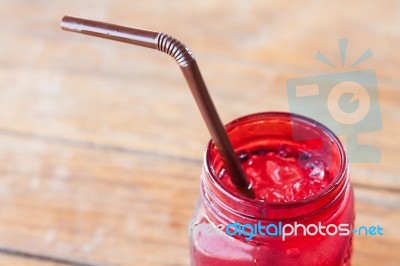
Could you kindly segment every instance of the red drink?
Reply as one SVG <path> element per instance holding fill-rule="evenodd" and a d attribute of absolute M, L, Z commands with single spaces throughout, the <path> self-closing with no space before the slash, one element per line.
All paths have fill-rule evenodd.
<path fill-rule="evenodd" d="M 190 243 L 192 265 L 200 266 L 295 265 L 303 266 L 324 265 L 349 265 L 351 254 L 351 234 L 354 218 L 353 193 L 349 183 L 346 157 L 341 143 L 332 132 L 317 122 L 300 116 L 283 113 L 262 113 L 244 117 L 234 121 L 226 126 L 227 132 L 238 155 L 247 177 L 252 184 L 256 199 L 247 199 L 240 195 L 225 172 L 218 153 L 212 142 L 207 147 L 203 172 L 201 180 L 201 195 L 191 227 Z M 220 231 L 213 228 L 217 225 Z"/>

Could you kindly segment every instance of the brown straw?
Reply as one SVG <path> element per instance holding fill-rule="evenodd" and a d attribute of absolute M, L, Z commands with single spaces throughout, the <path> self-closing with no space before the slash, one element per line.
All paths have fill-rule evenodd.
<path fill-rule="evenodd" d="M 192 52 L 182 43 L 178 40 L 166 34 L 116 25 L 107 23 L 67 16 L 62 19 L 61 26 L 62 29 L 79 33 L 118 41 L 159 50 L 172 56 L 178 63 L 203 117 L 213 140 L 219 152 L 227 172 L 230 176 L 231 180 L 244 195 L 250 198 L 254 198 L 254 192 L 242 169 L 239 161 L 225 130 L 210 96 Z"/>

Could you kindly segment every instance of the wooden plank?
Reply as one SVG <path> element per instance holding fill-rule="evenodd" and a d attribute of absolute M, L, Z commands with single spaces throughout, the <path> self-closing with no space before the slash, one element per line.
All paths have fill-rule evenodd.
<path fill-rule="evenodd" d="M 346 64 L 354 62 L 366 49 L 371 48 L 375 55 L 374 60 L 365 62 L 365 68 L 378 64 L 380 73 L 387 77 L 395 78 L 400 59 L 391 52 L 391 48 L 399 45 L 397 29 L 392 26 L 399 23 L 397 12 L 397 1 L 385 0 L 378 3 L 373 2 L 366 4 L 360 0 L 345 4 L 333 2 L 326 5 L 313 0 L 304 5 L 300 3 L 294 5 L 289 1 L 270 1 L 267 5 L 261 0 L 246 4 L 231 5 L 229 0 L 225 0 L 215 3 L 208 1 L 203 4 L 181 3 L 171 6 L 159 4 L 155 6 L 153 2 L 134 4 L 127 0 L 119 1 L 117 6 L 107 1 L 88 6 L 76 0 L 63 3 L 39 4 L 44 2 L 29 3 L 25 1 L 15 1 L 8 3 L 2 3 L 2 17 L 9 27 L 3 32 L 9 35 L 15 30 L 26 31 L 26 34 L 13 34 L 21 38 L 26 35 L 33 41 L 38 36 L 44 40 L 64 38 L 56 27 L 60 17 L 66 13 L 111 21 L 122 24 L 163 31 L 174 35 L 188 43 L 199 54 L 212 55 L 221 59 L 236 60 L 249 64 L 256 63 L 273 66 L 282 72 L 291 67 L 301 67 L 302 69 L 319 68 L 329 72 L 333 69 L 313 59 L 316 52 L 320 50 L 324 53 L 336 64 L 341 67 L 337 40 L 341 38 L 349 38 Z M 16 20 L 13 14 L 19 13 L 22 19 Z M 40 21 L 33 14 L 42 14 Z M 20 59 L 24 61 L 24 55 L 20 54 Z M 377 18 L 373 22 L 370 18 Z"/>
<path fill-rule="evenodd" d="M 160 157 L 149 155 L 145 156 L 117 151 L 113 152 L 72 147 L 62 143 L 48 143 L 44 141 L 2 136 L 0 142 L 3 153 L 1 160 L 0 199 L 0 245 L 13 247 L 31 252 L 84 260 L 93 260 L 112 265 L 188 265 L 187 223 L 190 219 L 198 192 L 198 178 L 201 163 L 182 161 L 176 158 Z M 357 211 L 357 226 L 381 224 L 385 230 L 385 236 L 380 238 L 362 237 L 355 237 L 355 249 L 354 260 L 363 262 L 365 252 L 375 262 L 385 257 L 389 264 L 399 259 L 398 255 L 390 251 L 389 247 L 400 241 L 400 235 L 394 230 L 400 221 L 398 213 L 399 194 L 356 187 Z"/>
<path fill-rule="evenodd" d="M 28 76 L 32 83 L 28 86 L 15 87 L 14 72 L 7 69 L 0 74 L 0 78 L 5 84 L 2 91 L 5 104 L 0 105 L 0 133 L 9 135 L 30 133 L 34 137 L 81 143 L 82 142 L 119 149 L 138 150 L 200 160 L 206 143 L 209 137 L 201 118 L 189 93 L 184 89 L 166 82 L 168 89 L 164 90 L 160 82 L 156 89 L 151 78 L 140 80 L 141 88 L 152 88 L 160 97 L 160 101 L 155 104 L 153 94 L 136 87 L 130 90 L 123 84 L 112 79 L 97 80 L 83 77 L 82 74 L 70 74 L 66 85 L 50 87 L 48 92 L 41 92 L 51 73 L 44 69 L 30 69 Z M 365 183 L 379 187 L 400 189 L 400 181 L 397 177 L 400 172 L 400 165 L 396 163 L 396 157 L 400 150 L 400 139 L 391 137 L 400 134 L 400 128 L 396 122 L 397 117 L 392 112 L 398 108 L 395 101 L 395 88 L 388 86 L 380 88 L 383 93 L 381 106 L 383 122 L 383 130 L 376 132 L 360 134 L 360 142 L 376 146 L 382 152 L 382 162 L 377 164 L 352 165 L 352 180 L 357 183 Z M 222 93 L 223 88 L 215 94 L 218 106 L 225 107 L 220 109 L 225 121 L 247 114 L 271 109 L 284 111 L 287 104 L 285 92 L 274 93 L 274 89 L 280 83 L 284 83 L 285 77 L 279 77 L 268 86 L 254 84 L 261 79 L 262 73 L 254 70 L 244 76 L 254 81 L 253 93 L 243 93 L 242 87 L 234 84 L 244 83 L 244 78 L 232 78 L 227 84 L 232 85 L 228 93 Z M 224 69 L 235 77 L 240 76 L 241 68 L 215 63 L 215 68 Z M 41 81 L 34 82 L 35 78 L 42 77 Z M 239 103 L 234 99 L 243 99 Z M 122 91 L 126 93 L 118 97 Z M 276 97 L 269 97 L 270 93 Z"/>
<path fill-rule="evenodd" d="M 60 257 L 99 261 L 113 265 L 188 265 L 187 248 L 187 224 L 190 219 L 198 192 L 197 181 L 201 170 L 198 162 L 190 163 L 172 158 L 104 151 L 79 149 L 58 144 L 48 144 L 43 142 L 2 137 L 0 141 L 2 153 L 0 188 L 0 246 L 7 246 L 42 254 L 50 254 Z"/>
<path fill-rule="evenodd" d="M 4 247 L 0 247 L 0 257 L 1 265 L 10 265 L 17 266 L 21 265 L 28 266 L 34 266 L 38 265 L 49 266 L 109 266 L 103 263 L 95 262 L 90 262 L 79 260 L 69 257 L 58 257 L 51 254 L 43 254 L 35 253 L 31 251 L 27 250 L 20 250 L 13 248 Z"/>
<path fill-rule="evenodd" d="M 365 189 L 356 188 L 356 220 L 355 224 L 356 228 L 363 226 L 376 226 L 380 225 L 383 229 L 383 236 L 354 236 L 354 246 L 353 265 L 377 265 L 380 263 L 387 265 L 398 265 L 400 258 L 400 254 L 396 250 L 400 237 L 397 227 L 400 221 L 399 208 L 400 204 L 399 193 L 392 193 L 385 191 L 373 191 Z"/>
<path fill-rule="evenodd" d="M 40 260 L 38 260 L 34 258 L 28 258 L 21 256 L 17 256 L 0 254 L 0 257 L 1 265 L 23 266 L 67 266 L 66 264 L 62 264 L 51 262 Z"/>

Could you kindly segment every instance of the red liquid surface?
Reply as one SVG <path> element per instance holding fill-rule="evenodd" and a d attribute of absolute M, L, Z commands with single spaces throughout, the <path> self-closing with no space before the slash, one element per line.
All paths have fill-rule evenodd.
<path fill-rule="evenodd" d="M 264 147 L 248 150 L 243 150 L 238 153 L 243 169 L 253 188 L 257 199 L 261 201 L 270 202 L 292 202 L 301 200 L 312 196 L 321 191 L 331 183 L 333 176 L 322 156 L 315 153 L 284 144 L 279 147 L 269 148 L 271 147 Z M 230 179 L 223 168 L 219 173 L 220 180 L 223 186 L 228 190 L 238 194 L 237 190 L 230 180 Z"/>

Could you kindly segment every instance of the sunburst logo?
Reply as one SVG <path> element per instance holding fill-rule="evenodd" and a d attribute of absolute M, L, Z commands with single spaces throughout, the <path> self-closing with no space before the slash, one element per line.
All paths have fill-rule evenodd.
<path fill-rule="evenodd" d="M 289 103 L 290 112 L 304 115 L 324 124 L 339 136 L 345 136 L 347 140 L 347 153 L 350 162 L 355 162 L 359 163 L 368 162 L 379 162 L 381 158 L 380 151 L 375 147 L 371 146 L 367 143 L 359 143 L 357 135 L 380 130 L 382 126 L 378 94 L 376 74 L 373 69 L 357 70 L 353 70 L 354 67 L 358 66 L 373 55 L 371 49 L 366 50 L 353 62 L 347 64 L 346 59 L 348 44 L 347 38 L 339 41 L 339 51 L 341 66 L 334 65 L 321 51 L 317 52 L 315 58 L 325 64 L 333 68 L 335 72 L 316 76 L 296 78 L 287 80 L 286 86 Z M 294 133 L 294 137 L 302 135 Z"/>

